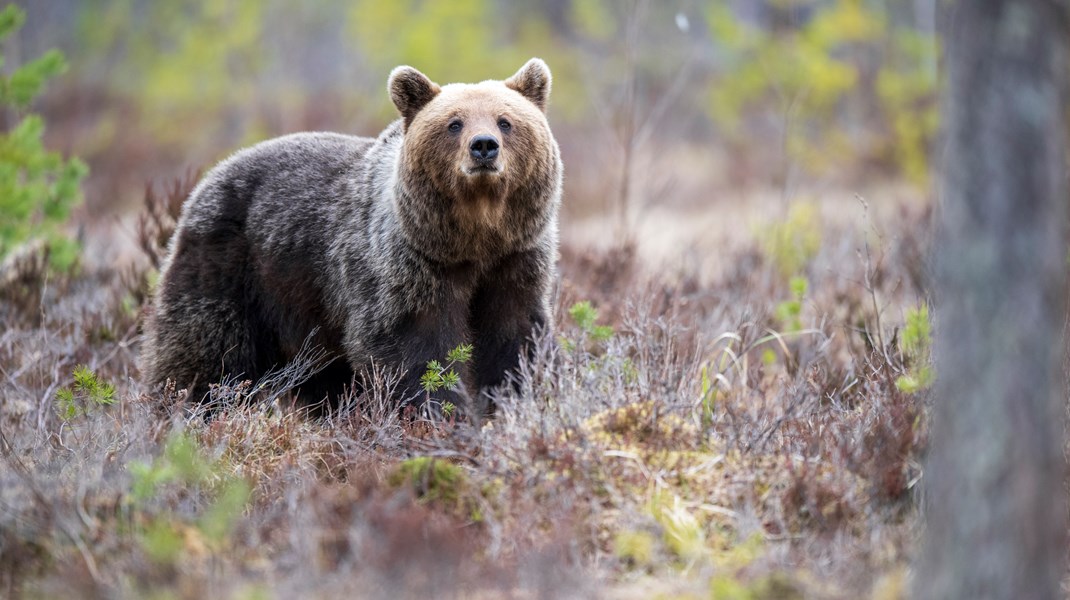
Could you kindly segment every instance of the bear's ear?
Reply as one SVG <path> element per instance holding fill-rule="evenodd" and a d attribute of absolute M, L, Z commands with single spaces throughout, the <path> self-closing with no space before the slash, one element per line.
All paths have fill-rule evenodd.
<path fill-rule="evenodd" d="M 440 87 L 415 68 L 407 66 L 399 66 L 394 69 L 389 76 L 388 87 L 391 99 L 404 119 L 406 129 L 416 114 L 441 91 Z"/>
<path fill-rule="evenodd" d="M 527 98 L 541 110 L 545 112 L 547 102 L 551 87 L 551 73 L 545 62 L 538 58 L 532 58 L 516 73 L 504 82 L 506 86 L 518 92 Z"/>

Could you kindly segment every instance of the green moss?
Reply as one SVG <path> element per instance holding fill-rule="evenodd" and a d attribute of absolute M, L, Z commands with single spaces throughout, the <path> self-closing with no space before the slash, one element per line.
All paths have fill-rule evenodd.
<path fill-rule="evenodd" d="M 657 541 L 654 536 L 646 532 L 636 531 L 625 531 L 617 534 L 614 540 L 614 549 L 618 557 L 623 560 L 628 561 L 638 566 L 647 566 L 653 562 L 655 547 Z"/>
<path fill-rule="evenodd" d="M 459 501 L 463 491 L 468 485 L 467 477 L 461 468 L 447 461 L 431 457 L 416 457 L 400 462 L 387 479 L 392 487 L 400 487 L 406 484 L 410 485 L 419 498 L 429 502 L 440 501 L 448 505 L 456 505 Z"/>
<path fill-rule="evenodd" d="M 779 573 L 774 573 L 753 581 L 744 581 L 727 574 L 718 575 L 710 579 L 710 597 L 719 600 L 799 600 L 804 597 L 798 586 L 786 575 Z"/>
<path fill-rule="evenodd" d="M 678 558 L 686 562 L 697 560 L 708 554 L 705 534 L 702 524 L 687 508 L 677 495 L 666 493 L 655 493 L 648 507 L 650 514 L 663 530 L 663 541 L 668 549 Z"/>
<path fill-rule="evenodd" d="M 432 505 L 458 518 L 465 519 L 473 523 L 479 523 L 485 521 L 487 509 L 496 510 L 493 502 L 483 500 L 495 498 L 504 485 L 499 481 L 485 483 L 481 486 L 473 484 L 465 470 L 453 463 L 439 458 L 422 456 L 408 459 L 397 464 L 387 478 L 388 484 L 395 488 L 409 487 L 421 503 Z"/>
<path fill-rule="evenodd" d="M 651 402 L 636 402 L 598 413 L 586 420 L 584 426 L 595 441 L 612 446 L 625 446 L 637 449 L 645 447 L 657 448 L 667 446 L 678 446 L 683 441 L 691 439 L 698 433 L 695 426 L 690 422 L 673 413 L 659 412 L 657 406 Z"/>

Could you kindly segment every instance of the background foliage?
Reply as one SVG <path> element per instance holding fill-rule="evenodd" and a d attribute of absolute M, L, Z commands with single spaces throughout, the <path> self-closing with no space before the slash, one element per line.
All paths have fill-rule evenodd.
<path fill-rule="evenodd" d="M 629 0 L 439 1 L 33 0 L 5 13 L 0 94 L 0 253 L 42 235 L 55 246 L 82 232 L 86 269 L 58 277 L 26 277 L 18 295 L 0 278 L 0 595 L 40 597 L 540 597 L 891 598 L 901 596 L 917 528 L 918 458 L 927 445 L 931 358 L 927 268 L 929 150 L 935 126 L 937 0 Z M 397 409 L 390 399 L 391 374 L 376 372 L 324 417 L 310 418 L 288 406 L 290 384 L 314 364 L 296 360 L 262 382 L 227 380 L 213 388 L 217 412 L 184 404 L 181 389 L 147 390 L 138 382 L 139 327 L 184 201 L 203 169 L 243 145 L 292 131 L 321 129 L 373 135 L 395 116 L 384 87 L 390 68 L 407 62 L 441 83 L 507 77 L 532 55 L 546 59 L 555 74 L 549 117 L 568 167 L 553 337 L 542 338 L 492 422 L 476 430 L 451 405 L 430 416 Z M 462 346 L 426 367 L 427 390 L 464 384 L 472 348 Z"/>
<path fill-rule="evenodd" d="M 0 260 L 28 241 L 39 241 L 46 246 L 53 265 L 62 269 L 70 267 L 76 259 L 77 246 L 62 232 L 71 207 L 81 199 L 80 181 L 86 174 L 86 165 L 76 158 L 65 160 L 60 153 L 48 150 L 43 146 L 44 119 L 27 111 L 48 80 L 64 72 L 68 66 L 62 53 L 53 49 L 20 65 L 9 65 L 7 75 L 0 74 Z M 25 21 L 25 13 L 14 5 L 7 5 L 0 13 L 0 44 L 20 29 Z M 0 52 L 0 66 L 10 57 Z"/>
<path fill-rule="evenodd" d="M 936 126 L 935 1 L 901 3 L 888 0 L 764 0 L 721 2 L 575 0 L 431 2 L 427 0 L 287 3 L 244 0 L 45 0 L 28 4 L 31 28 L 13 42 L 23 55 L 58 47 L 72 57 L 73 72 L 39 106 L 51 125 L 48 139 L 85 158 L 93 169 L 87 190 L 91 205 L 130 205 L 139 198 L 145 175 L 173 175 L 214 162 L 241 145 L 286 132 L 324 128 L 372 135 L 396 115 L 385 92 L 386 75 L 397 64 L 411 64 L 442 83 L 508 77 L 531 55 L 546 58 L 555 75 L 550 115 L 570 166 L 589 162 L 592 168 L 618 170 L 622 151 L 634 151 L 635 164 L 679 157 L 713 166 L 708 172 L 738 183 L 785 186 L 801 178 L 902 177 L 925 184 L 930 143 Z M 618 178 L 617 186 L 596 185 L 575 166 L 568 181 L 577 213 L 623 200 L 642 203 L 654 195 Z M 678 193 L 680 201 L 700 205 L 710 200 L 697 192 Z"/>

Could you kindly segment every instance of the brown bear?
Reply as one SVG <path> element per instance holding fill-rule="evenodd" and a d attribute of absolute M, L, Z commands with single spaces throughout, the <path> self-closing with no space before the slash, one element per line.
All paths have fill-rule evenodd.
<path fill-rule="evenodd" d="M 375 364 L 403 372 L 397 394 L 403 404 L 422 401 L 420 378 L 430 360 L 442 360 L 450 350 L 465 342 L 473 345 L 473 358 L 461 376 L 468 390 L 488 390 L 501 385 L 518 363 L 523 346 L 536 330 L 548 324 L 557 252 L 557 215 L 561 197 L 562 163 L 545 114 L 552 75 L 544 61 L 533 58 L 508 80 L 438 86 L 413 67 L 397 67 L 389 76 L 388 93 L 402 116 L 374 139 L 329 133 L 300 133 L 273 139 L 236 153 L 206 174 L 185 203 L 146 323 L 141 365 L 145 383 L 157 387 L 170 379 L 193 400 L 205 399 L 211 383 L 239 379 L 254 380 L 288 363 L 308 339 L 341 358 L 300 389 L 304 400 L 315 402 L 340 391 L 353 380 L 354 373 Z M 444 390 L 435 399 L 462 406 L 460 395 Z"/>

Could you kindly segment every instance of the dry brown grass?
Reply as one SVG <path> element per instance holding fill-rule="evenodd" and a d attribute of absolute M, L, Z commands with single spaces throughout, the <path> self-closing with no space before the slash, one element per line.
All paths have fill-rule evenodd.
<path fill-rule="evenodd" d="M 666 275 L 641 264 L 633 247 L 600 252 L 564 249 L 555 338 L 539 340 L 537 357 L 522 366 L 520 393 L 499 398 L 497 417 L 480 428 L 400 413 L 389 404 L 390 373 L 370 373 L 366 393 L 319 418 L 309 418 L 279 402 L 238 402 L 248 386 L 238 382 L 216 389 L 222 408 L 211 417 L 185 406 L 177 393 L 149 394 L 136 382 L 137 327 L 149 271 L 95 272 L 64 282 L 42 282 L 34 320 L 0 299 L 0 504 L 0 594 L 9 597 L 516 597 L 633 597 L 834 598 L 896 593 L 912 551 L 917 527 L 915 488 L 927 432 L 926 395 L 901 393 L 894 381 L 910 367 L 895 341 L 904 310 L 925 298 L 923 254 L 927 215 L 907 210 L 879 237 L 862 226 L 825 231 L 819 248 L 800 271 L 810 281 L 793 330 L 776 311 L 792 295 L 782 269 L 757 240 L 721 260 L 733 267 L 716 276 L 686 267 Z M 64 420 L 54 398 L 80 363 L 117 387 L 115 405 L 86 405 L 84 413 Z M 149 265 L 166 240 L 167 219 L 177 205 L 157 196 L 147 210 L 140 240 Z M 613 332 L 606 340 L 577 326 L 566 309 L 579 300 L 591 300 Z"/>

